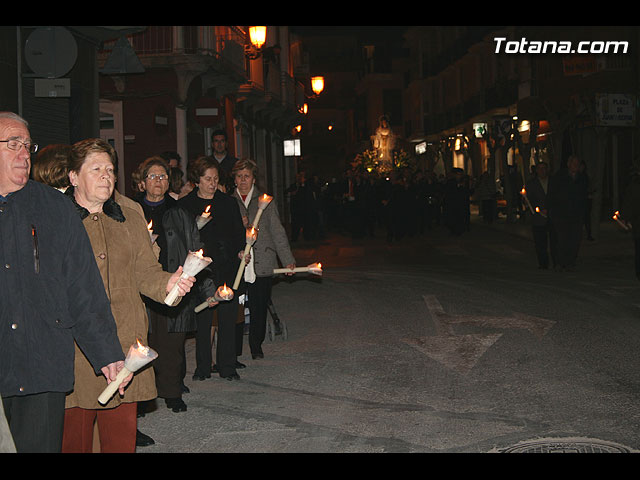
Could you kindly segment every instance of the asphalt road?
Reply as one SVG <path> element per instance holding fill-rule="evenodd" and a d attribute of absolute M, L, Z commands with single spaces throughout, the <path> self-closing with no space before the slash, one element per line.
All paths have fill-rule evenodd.
<path fill-rule="evenodd" d="M 470 232 L 453 238 L 442 228 L 389 246 L 382 236 L 356 240 L 335 234 L 320 242 L 296 244 L 294 251 L 299 266 L 321 261 L 323 277 L 298 274 L 293 279 L 279 279 L 273 289 L 274 306 L 288 331 L 264 345 L 265 359 L 251 360 L 246 341 L 240 381 L 228 381 L 215 376 L 204 382 L 192 382 L 195 350 L 193 339 L 188 341 L 187 412 L 172 413 L 161 399 L 139 422 L 139 429 L 155 439 L 155 445 L 137 449 L 139 453 L 476 453 L 532 450 L 557 452 L 632 451 L 640 450 L 640 382 L 638 378 L 640 335 L 640 282 L 634 277 L 632 241 L 610 223 L 604 224 L 597 242 L 583 242 L 576 271 L 561 272 L 538 270 L 527 225 L 497 224 L 488 228 L 475 218 Z"/>

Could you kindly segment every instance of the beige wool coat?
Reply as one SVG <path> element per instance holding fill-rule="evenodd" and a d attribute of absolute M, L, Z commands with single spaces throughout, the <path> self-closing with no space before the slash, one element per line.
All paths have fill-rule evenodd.
<path fill-rule="evenodd" d="M 166 286 L 171 274 L 163 271 L 153 252 L 145 220 L 135 209 L 110 200 L 104 204 L 102 213 L 92 214 L 76 204 L 91 242 L 96 261 L 99 268 L 117 327 L 117 332 L 124 354 L 128 353 L 130 346 L 139 339 L 142 344 L 147 345 L 148 318 L 140 294 L 162 303 L 166 295 Z M 135 374 L 122 397 L 117 392 L 105 407 L 96 400 L 107 384 L 103 375 L 97 376 L 87 359 L 76 345 L 74 390 L 66 396 L 66 408 L 77 407 L 88 409 L 112 408 L 124 403 L 150 400 L 157 397 L 154 374 L 150 364 Z"/>

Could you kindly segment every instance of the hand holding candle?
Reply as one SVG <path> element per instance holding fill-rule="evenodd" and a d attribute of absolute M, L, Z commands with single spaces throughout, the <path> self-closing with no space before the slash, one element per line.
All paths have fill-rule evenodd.
<path fill-rule="evenodd" d="M 195 313 L 198 313 L 203 310 L 212 305 L 210 303 L 212 299 L 217 303 L 221 301 L 228 301 L 234 298 L 234 294 L 233 290 L 227 287 L 226 283 L 222 286 L 218 287 L 213 297 L 211 297 L 204 302 L 199 305 L 194 309 Z"/>
<path fill-rule="evenodd" d="M 246 266 L 248 256 L 251 248 L 257 239 L 257 229 L 256 225 L 246 229 L 246 244 L 233 286 L 233 290 L 237 289 L 239 285 Z M 258 213 L 262 212 L 260 209 Z"/>
<path fill-rule="evenodd" d="M 293 269 L 287 268 L 282 268 L 274 269 L 273 274 L 285 273 L 299 273 L 306 272 L 311 273 L 315 275 L 322 276 L 322 272 L 321 263 L 314 263 L 304 267 L 297 267 Z"/>
<path fill-rule="evenodd" d="M 200 230 L 211 220 L 210 213 L 211 205 L 208 205 L 200 216 L 197 217 L 196 220 L 198 230 Z"/>
<path fill-rule="evenodd" d="M 181 279 L 187 279 L 190 277 L 194 277 L 201 271 L 211 263 L 212 259 L 208 257 L 203 257 L 203 251 L 202 249 L 196 252 L 189 252 L 182 268 L 182 272 L 179 279 L 176 282 L 163 302 L 171 307 L 178 297 L 179 295 L 179 285 Z"/>
<path fill-rule="evenodd" d="M 118 373 L 116 379 L 107 385 L 107 386 L 98 398 L 101 405 L 106 405 L 125 379 L 131 374 L 135 372 L 159 356 L 153 349 L 143 346 L 138 339 L 137 344 L 131 345 L 125 360 L 123 368 Z"/>

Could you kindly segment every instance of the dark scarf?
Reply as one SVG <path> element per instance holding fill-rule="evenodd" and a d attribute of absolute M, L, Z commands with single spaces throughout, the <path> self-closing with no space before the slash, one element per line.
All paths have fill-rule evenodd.
<path fill-rule="evenodd" d="M 124 222 L 126 219 L 119 204 L 111 197 L 103 204 L 103 213 L 114 220 L 120 222 Z M 82 220 L 84 220 L 90 213 L 87 209 L 81 206 L 76 202 L 74 194 L 74 186 L 69 186 L 65 192 L 65 193 L 72 201 L 76 208 L 76 210 Z"/>

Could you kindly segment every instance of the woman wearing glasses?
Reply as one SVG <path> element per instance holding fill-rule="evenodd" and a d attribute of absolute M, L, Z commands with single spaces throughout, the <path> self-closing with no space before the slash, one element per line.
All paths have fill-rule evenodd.
<path fill-rule="evenodd" d="M 212 280 L 206 276 L 211 272 L 206 270 L 198 275 L 197 287 L 186 296 L 177 307 L 168 307 L 164 304 L 145 298 L 149 320 L 149 345 L 158 352 L 158 358 L 153 362 L 158 396 L 165 399 L 166 406 L 176 413 L 186 411 L 187 407 L 181 395 L 189 391 L 183 382 L 186 372 L 185 343 L 187 333 L 196 331 L 196 316 L 194 307 L 215 293 Z M 157 235 L 156 243 L 159 248 L 159 261 L 165 271 L 175 271 L 184 261 L 189 251 L 198 251 L 202 246 L 194 217 L 186 211 L 177 207 L 177 202 L 169 194 L 169 166 L 161 156 L 153 156 L 144 161 L 138 168 L 138 176 L 142 192 L 136 199 L 142 207 L 147 223 L 151 222 L 152 235 Z M 202 291 L 202 298 L 197 294 Z"/>

